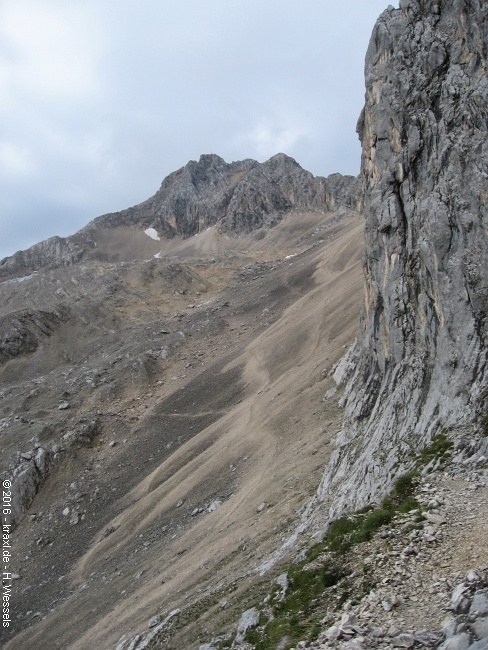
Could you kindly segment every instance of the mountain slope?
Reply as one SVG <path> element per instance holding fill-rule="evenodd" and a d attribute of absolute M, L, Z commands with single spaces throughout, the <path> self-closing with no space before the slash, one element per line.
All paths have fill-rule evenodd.
<path fill-rule="evenodd" d="M 138 230 L 143 240 L 165 248 L 157 258 L 107 263 L 87 256 L 80 265 L 48 269 L 0 282 L 0 321 L 5 330 L 5 356 L 0 368 L 1 476 L 12 479 L 14 496 L 13 571 L 20 577 L 13 584 L 11 629 L 2 630 L 2 643 L 11 648 L 48 647 L 113 648 L 123 634 L 143 630 L 152 616 L 181 607 L 176 647 L 193 647 L 205 628 L 216 632 L 262 580 L 253 569 L 277 546 L 318 483 L 339 419 L 336 399 L 321 402 L 332 381 L 328 373 L 353 338 L 361 296 L 362 221 L 356 212 L 344 208 L 328 213 L 323 205 L 319 211 L 291 210 L 259 240 L 253 233 L 230 237 L 213 226 L 188 239 L 154 240 Z M 111 246 L 133 243 L 135 230 L 127 226 L 112 229 Z M 224 610 L 217 604 L 221 598 L 231 600 Z M 13 345 L 17 334 L 26 345 Z"/>

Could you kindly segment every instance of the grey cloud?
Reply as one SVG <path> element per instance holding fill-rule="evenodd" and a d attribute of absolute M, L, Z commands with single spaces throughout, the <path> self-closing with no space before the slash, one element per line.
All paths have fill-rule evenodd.
<path fill-rule="evenodd" d="M 87 95 L 61 96 L 59 101 L 29 97 L 27 86 L 16 95 L 15 84 L 9 86 L 11 95 L 0 109 L 0 157 L 7 143 L 18 158 L 6 157 L 20 166 L 1 177 L 0 258 L 53 234 L 64 235 L 75 231 L 95 216 L 135 204 L 152 195 L 165 175 L 204 153 L 215 152 L 230 161 L 249 157 L 264 160 L 281 148 L 314 174 L 358 173 L 360 151 L 354 127 L 363 102 L 363 61 L 372 26 L 386 4 L 383 0 L 354 0 L 339 8 L 335 2 L 311 0 L 249 0 L 239 3 L 220 0 L 204 3 L 199 0 L 160 1 L 108 0 L 102 3 L 87 3 L 97 23 L 93 28 L 101 42 L 93 55 L 95 82 Z M 47 0 L 46 5 L 63 15 L 64 7 L 80 6 L 73 0 Z M 33 157 L 31 168 L 21 154 L 25 149 Z M 80 37 L 89 47 L 90 33 L 82 33 Z M 0 67 L 6 54 L 0 52 Z M 0 1 L 0 11 L 8 4 Z"/>

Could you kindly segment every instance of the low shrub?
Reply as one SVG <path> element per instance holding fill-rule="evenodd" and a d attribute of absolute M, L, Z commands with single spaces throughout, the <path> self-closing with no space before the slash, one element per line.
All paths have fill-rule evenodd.
<path fill-rule="evenodd" d="M 453 442 L 446 436 L 446 431 L 442 431 L 441 433 L 433 437 L 431 444 L 422 450 L 417 458 L 417 467 L 426 467 L 430 462 L 438 460 L 446 460 L 447 455 L 453 447 Z"/>

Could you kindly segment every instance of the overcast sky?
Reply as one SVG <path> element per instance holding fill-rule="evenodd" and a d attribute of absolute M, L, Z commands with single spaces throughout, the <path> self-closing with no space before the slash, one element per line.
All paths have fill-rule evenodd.
<path fill-rule="evenodd" d="M 229 162 L 251 157 L 262 162 L 282 150 L 315 175 L 358 174 L 361 152 L 354 128 L 364 100 L 363 61 L 374 21 L 389 4 L 384 0 L 119 0 L 0 0 L 0 259 L 50 236 L 72 234 L 94 217 L 137 204 L 155 193 L 164 177 L 204 153 L 217 153 Z"/>

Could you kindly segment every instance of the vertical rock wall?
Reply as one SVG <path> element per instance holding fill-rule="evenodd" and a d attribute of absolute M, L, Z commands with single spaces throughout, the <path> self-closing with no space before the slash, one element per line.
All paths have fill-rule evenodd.
<path fill-rule="evenodd" d="M 374 29 L 366 58 L 366 102 L 357 127 L 362 144 L 362 175 L 365 193 L 366 249 L 364 261 L 366 299 L 357 342 L 336 372 L 336 379 L 348 382 L 345 395 L 346 419 L 339 443 L 319 491 L 332 515 L 347 507 L 355 507 L 386 492 L 393 479 L 411 466 L 414 453 L 442 427 L 469 425 L 487 409 L 488 221 L 488 4 L 481 0 L 401 0 L 399 9 L 388 8 L 380 17 Z"/>

